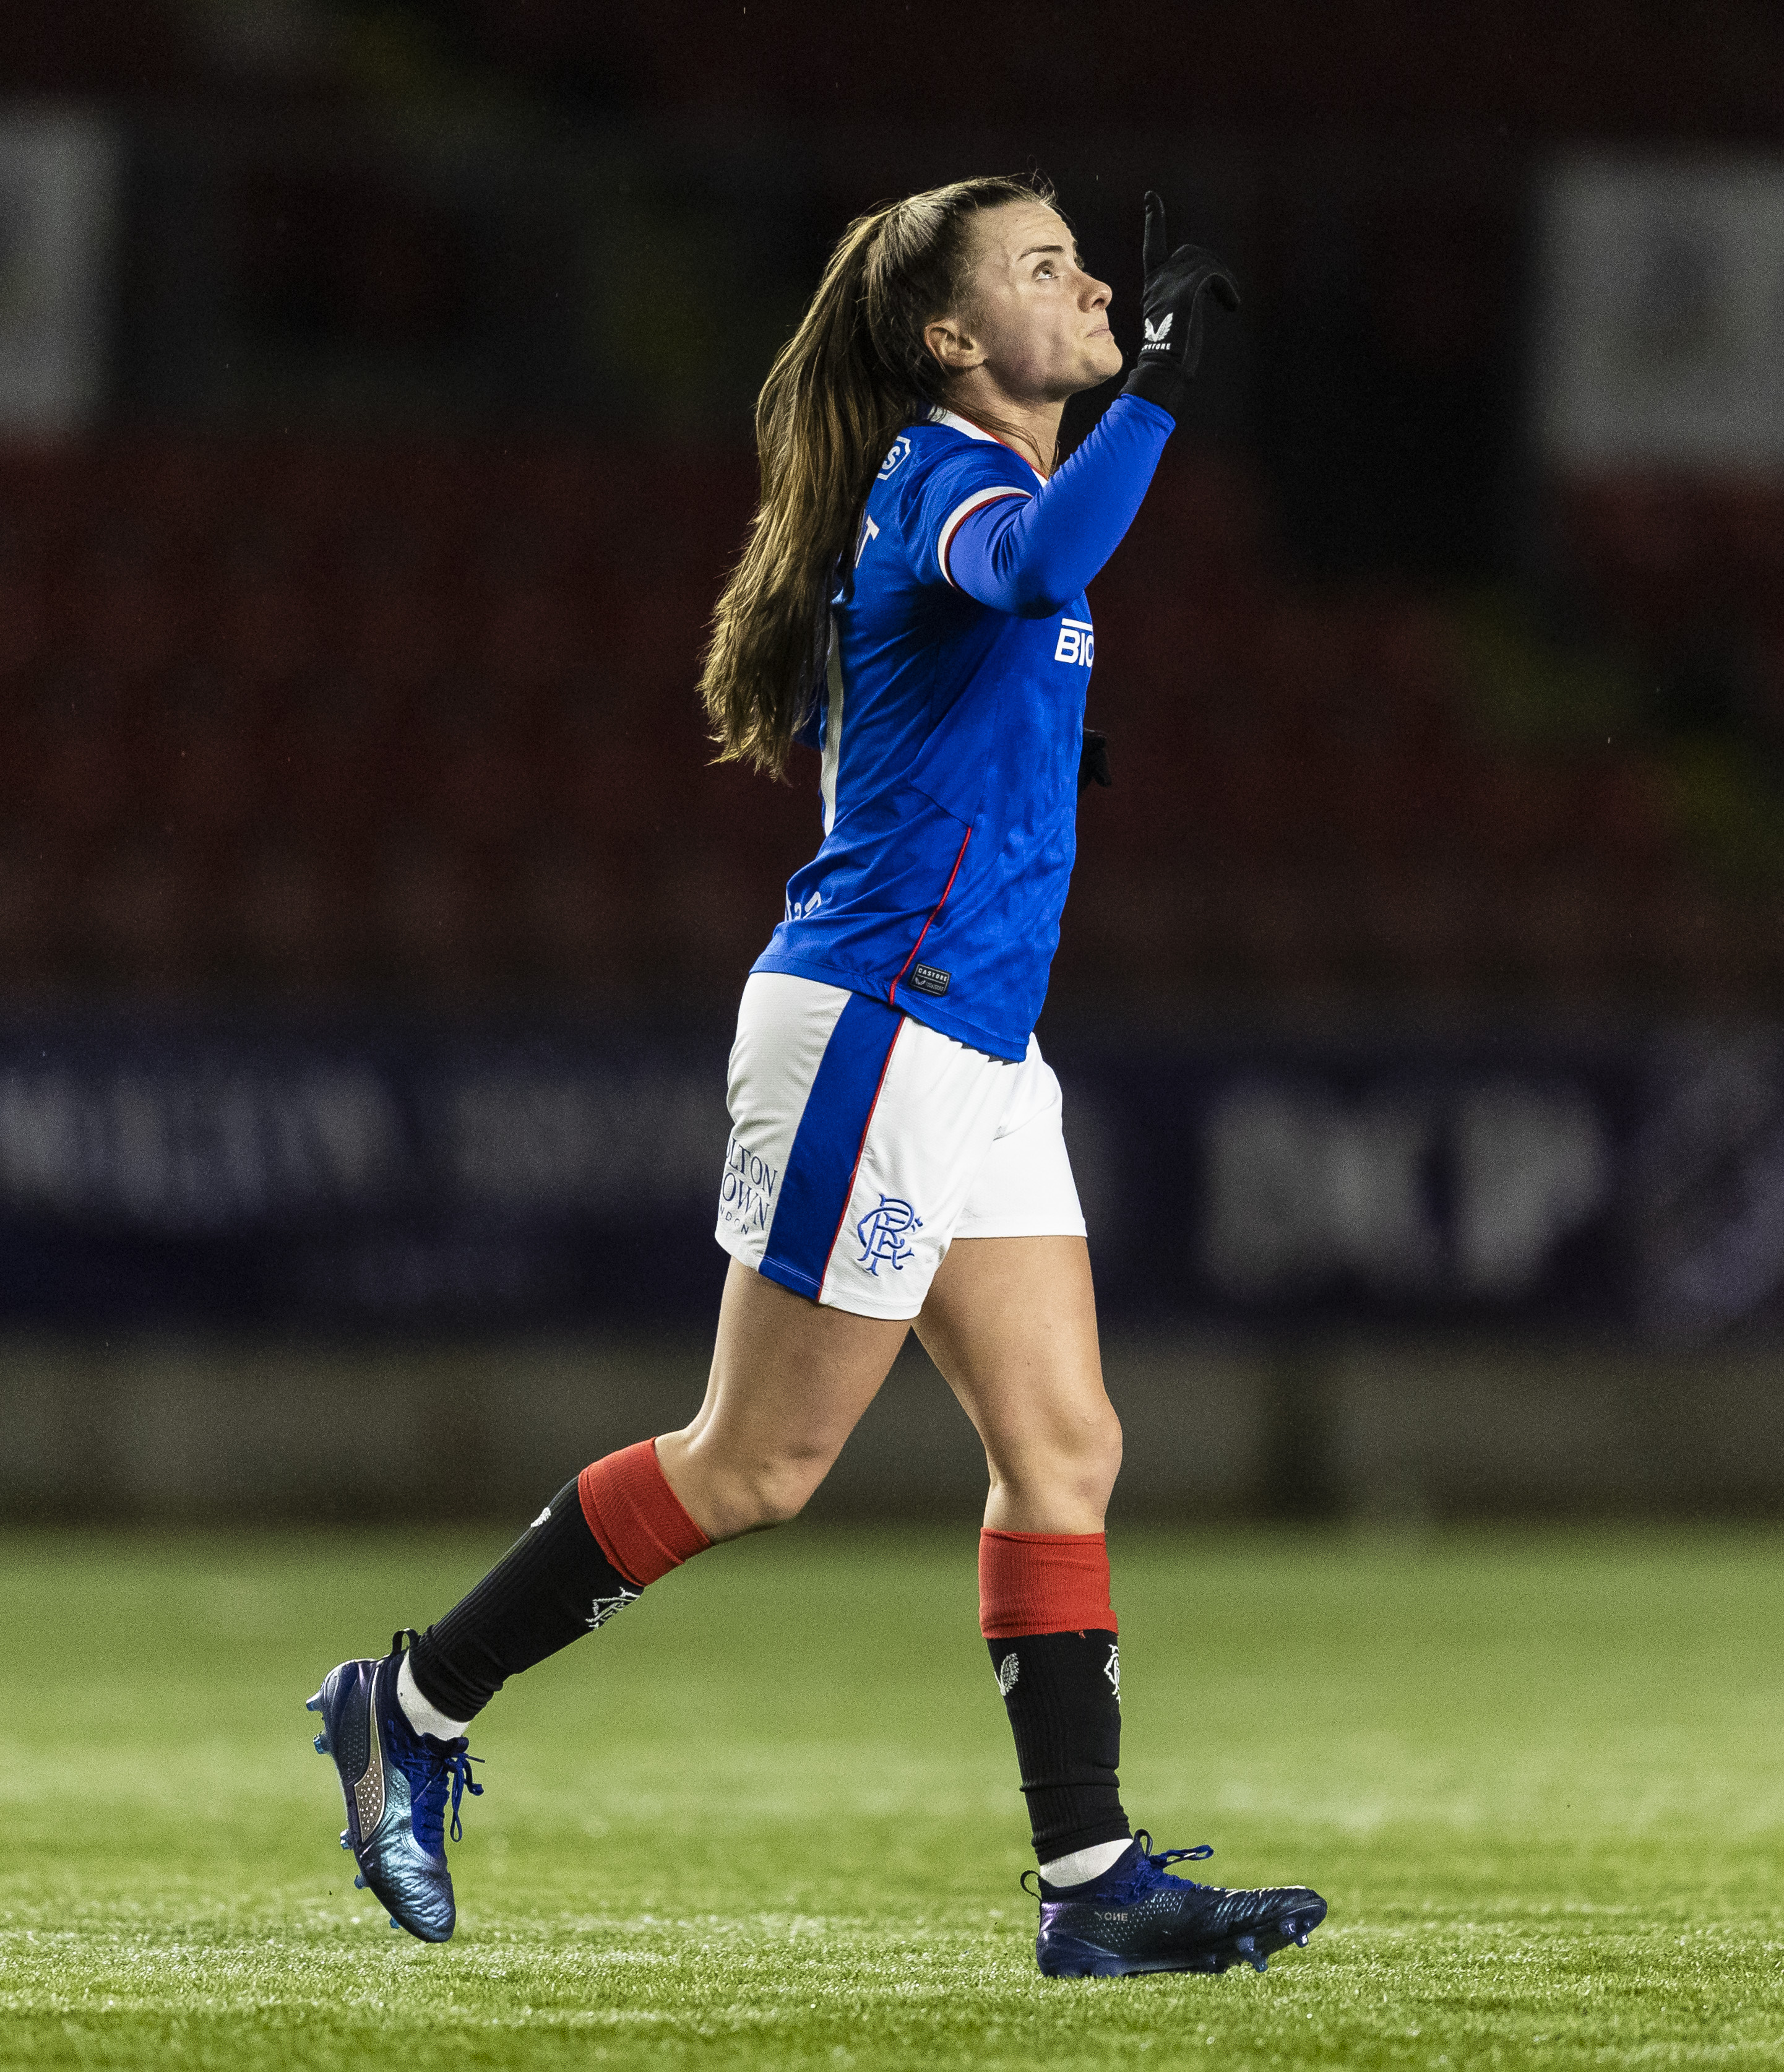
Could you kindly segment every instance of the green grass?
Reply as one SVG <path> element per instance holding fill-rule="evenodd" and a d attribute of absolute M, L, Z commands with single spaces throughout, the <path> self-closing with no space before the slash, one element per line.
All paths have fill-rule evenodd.
<path fill-rule="evenodd" d="M 0 1758 L 0 2065 L 9 2066 L 681 2066 L 1067 2068 L 1123 2065 L 1572 2067 L 1784 2065 L 1784 1548 L 1777 1536 L 1511 1536 L 1455 1540 L 1117 1537 L 1130 1809 L 1165 1844 L 1215 1844 L 1211 1874 L 1237 1882 L 1309 1881 L 1332 1901 L 1328 1925 L 1264 1976 L 1043 1983 L 1034 1970 L 1022 1821 L 1001 1709 L 976 1627 L 972 1533 L 839 1540 L 797 1529 L 698 1561 L 620 1620 L 504 1693 L 478 1733 L 487 1786 L 455 1852 L 460 1934 L 439 1950 L 401 1938 L 351 1885 L 332 1769 L 311 1753 L 302 1703 L 327 1665 L 446 1603 L 499 1546 L 499 1536 L 409 1541 L 0 1539 L 0 1634 L 6 1682 Z"/>

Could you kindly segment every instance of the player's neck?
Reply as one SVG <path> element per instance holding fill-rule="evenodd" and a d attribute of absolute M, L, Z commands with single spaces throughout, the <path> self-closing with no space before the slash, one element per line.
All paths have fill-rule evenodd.
<path fill-rule="evenodd" d="M 964 371 L 952 384 L 945 406 L 1013 447 L 1044 477 L 1050 476 L 1057 462 L 1059 430 L 1064 407 L 1063 399 L 1021 399 L 1009 396 L 981 366 Z"/>

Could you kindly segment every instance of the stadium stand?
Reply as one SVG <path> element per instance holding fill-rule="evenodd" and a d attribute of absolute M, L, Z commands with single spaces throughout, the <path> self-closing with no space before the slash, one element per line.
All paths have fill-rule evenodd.
<path fill-rule="evenodd" d="M 748 456 L 696 450 L 247 439 L 183 433 L 0 454 L 0 951 L 15 993 L 144 989 L 181 997 L 578 997 L 623 1004 L 726 996 L 773 923 L 783 878 L 813 838 L 812 769 L 782 788 L 711 764 L 692 689 L 705 614 L 751 504 Z M 1099 663 L 1091 717 L 1111 733 L 1117 790 L 1089 795 L 1058 985 L 1067 999 L 1486 996 L 1544 1000 L 1751 997 L 1778 979 L 1781 959 L 1763 905 L 1732 896 L 1700 853 L 1678 758 L 1652 730 L 1619 741 L 1496 727 L 1468 614 L 1384 586 L 1312 590 L 1282 574 L 1253 475 L 1231 455 L 1173 457 L 1135 534 L 1095 589 Z M 1737 627 L 1753 666 L 1749 754 L 1779 730 L 1784 500 L 1583 484 L 1559 507 L 1560 556 L 1601 641 L 1650 656 L 1709 624 Z"/>

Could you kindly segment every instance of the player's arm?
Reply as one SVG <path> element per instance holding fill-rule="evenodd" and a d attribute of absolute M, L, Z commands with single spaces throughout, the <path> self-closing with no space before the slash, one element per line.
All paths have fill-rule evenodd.
<path fill-rule="evenodd" d="M 1045 617 L 1069 606 L 1107 561 L 1138 510 L 1175 420 L 1168 412 L 1138 397 L 1118 396 L 1093 431 L 1058 472 L 1034 494 L 1000 496 L 970 512 L 953 531 L 942 566 L 946 579 L 984 604 L 1010 614 Z"/>
<path fill-rule="evenodd" d="M 1068 606 L 1104 565 L 1136 515 L 1199 361 L 1206 294 L 1231 310 L 1238 307 L 1238 290 L 1221 261 L 1202 247 L 1169 245 L 1163 202 L 1155 192 L 1146 195 L 1144 245 L 1143 344 L 1124 390 L 1069 461 L 1034 495 L 999 496 L 974 510 L 956 528 L 942 565 L 947 578 L 988 606 L 1017 615 L 1047 616 Z"/>

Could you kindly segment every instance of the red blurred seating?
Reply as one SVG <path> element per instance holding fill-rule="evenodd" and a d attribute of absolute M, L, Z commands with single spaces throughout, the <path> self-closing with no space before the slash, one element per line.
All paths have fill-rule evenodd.
<path fill-rule="evenodd" d="M 347 988 L 465 997 L 503 986 L 642 998 L 734 987 L 781 910 L 781 883 L 816 841 L 816 759 L 800 750 L 790 787 L 715 763 L 694 687 L 717 583 L 741 545 L 755 486 L 749 456 L 682 449 L 166 436 L 0 453 L 0 969 L 12 986 L 125 985 L 282 993 Z M 1683 982 L 1696 957 L 1711 984 L 1761 983 L 1766 954 L 1690 877 L 1663 775 L 1635 754 L 1491 749 L 1474 738 L 1463 648 L 1441 610 L 1392 592 L 1298 590 L 1275 565 L 1256 481 L 1238 458 L 1171 454 L 1138 526 L 1095 590 L 1099 654 L 1090 717 L 1111 735 L 1116 789 L 1090 793 L 1080 820 L 1080 877 L 1058 971 L 1062 995 L 1203 990 L 1449 992 L 1509 987 L 1556 996 Z M 1689 622 L 1707 600 L 1753 615 L 1750 702 L 1784 741 L 1784 503 L 1774 491 L 1608 480 L 1568 491 L 1557 504 L 1562 548 L 1605 624 L 1636 640 Z M 1673 888 L 1635 922 L 1646 886 Z"/>

